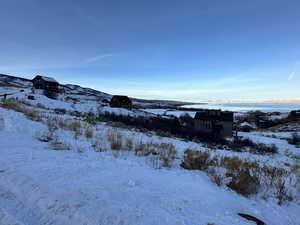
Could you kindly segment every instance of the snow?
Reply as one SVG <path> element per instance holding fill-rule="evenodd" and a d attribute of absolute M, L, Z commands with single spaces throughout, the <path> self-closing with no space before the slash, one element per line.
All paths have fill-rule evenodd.
<path fill-rule="evenodd" d="M 239 125 L 242 127 L 249 127 L 254 128 L 254 126 L 247 122 L 243 122 Z"/>
<path fill-rule="evenodd" d="M 269 225 L 295 225 L 300 224 L 298 216 L 299 206 L 292 203 L 287 206 L 279 206 L 274 203 L 260 200 L 247 199 L 230 191 L 212 184 L 208 177 L 203 173 L 198 171 L 188 171 L 178 168 L 156 170 L 146 164 L 143 158 L 135 157 L 125 152 L 119 157 L 113 157 L 110 152 L 102 152 L 86 151 L 79 153 L 74 150 L 68 151 L 56 151 L 50 150 L 48 144 L 37 141 L 35 137 L 36 133 L 47 129 L 43 124 L 27 120 L 22 114 L 0 108 L 0 118 L 4 121 L 0 133 L 0 172 L 0 224 L 7 225 L 11 224 L 50 225 L 77 225 L 119 224 L 126 225 L 139 224 L 148 225 L 152 224 L 173 225 L 203 224 L 212 223 L 219 225 L 251 225 L 248 221 L 238 216 L 237 213 L 246 213 L 258 217 Z M 184 143 L 173 139 L 175 145 L 179 145 Z"/>
<path fill-rule="evenodd" d="M 41 123 L 34 122 L 27 119 L 20 113 L 0 108 L 0 225 L 75 225 L 138 224 L 149 225 L 155 224 L 174 225 L 205 224 L 212 223 L 218 225 L 253 224 L 238 216 L 237 213 L 246 213 L 261 219 L 269 225 L 300 225 L 299 213 L 300 207 L 296 200 L 279 207 L 272 199 L 263 200 L 257 197 L 245 198 L 226 188 L 216 186 L 204 172 L 183 170 L 179 165 L 187 148 L 200 151 L 210 151 L 212 156 L 225 156 L 256 160 L 262 165 L 286 168 L 286 164 L 299 163 L 300 155 L 300 149 L 284 140 L 290 136 L 292 132 L 238 132 L 241 136 L 249 138 L 257 143 L 274 144 L 279 148 L 279 153 L 272 155 L 254 155 L 249 152 L 236 152 L 220 149 L 209 149 L 201 143 L 190 142 L 171 137 L 161 137 L 153 133 L 143 133 L 122 128 L 113 128 L 105 123 L 99 123 L 93 127 L 96 136 L 104 147 L 109 146 L 107 135 L 111 129 L 117 129 L 124 138 L 132 138 L 133 142 L 154 143 L 171 143 L 176 147 L 177 155 L 174 165 L 170 168 L 160 168 L 154 167 L 151 157 L 136 157 L 132 151 L 122 151 L 117 154 L 109 150 L 105 152 L 95 152 L 91 145 L 84 135 L 76 139 L 71 131 L 59 129 L 56 133 L 61 141 L 70 147 L 70 151 L 53 151 L 49 144 L 38 141 L 36 137 L 47 131 L 47 127 Z M 58 117 L 68 120 L 75 119 L 70 115 L 56 115 L 53 110 L 58 108 L 70 111 L 103 113 L 108 112 L 120 115 L 139 116 L 172 115 L 179 116 L 184 113 L 188 113 L 193 117 L 195 112 L 159 109 L 131 110 L 119 108 L 113 108 L 99 104 L 99 99 L 110 96 L 104 93 L 93 94 L 94 90 L 77 86 L 68 85 L 74 89 L 65 95 L 59 95 L 57 100 L 47 98 L 39 91 L 33 94 L 30 88 L 21 89 L 12 87 L 0 87 L 0 95 L 6 93 L 12 94 L 6 97 L 29 101 L 29 107 L 42 112 L 49 117 Z M 28 95 L 34 95 L 36 100 L 27 100 Z M 77 100 L 66 100 L 71 96 Z M 42 104 L 44 108 L 38 108 L 38 104 Z"/>
<path fill-rule="evenodd" d="M 196 113 L 197 112 L 188 111 L 176 110 L 160 109 L 143 109 L 143 111 L 151 113 L 158 115 L 172 115 L 177 117 L 181 117 L 179 116 L 186 113 L 188 114 L 192 117 L 194 117 Z"/>
<path fill-rule="evenodd" d="M 280 154 L 284 155 L 288 153 L 298 157 L 300 157 L 300 148 L 299 148 L 294 145 L 289 144 L 286 140 L 279 139 L 278 136 L 276 137 L 276 133 L 268 132 L 249 132 L 251 133 L 245 132 L 239 132 L 238 135 L 249 138 L 253 141 L 257 143 L 271 144 L 275 144 L 279 149 Z M 281 133 L 281 135 L 285 136 L 287 134 Z M 272 135 L 273 134 L 275 135 L 273 138 Z M 268 134 L 268 136 L 265 135 Z"/>
<path fill-rule="evenodd" d="M 53 82 L 58 83 L 55 79 L 51 77 L 41 76 L 42 79 L 49 82 Z"/>
<path fill-rule="evenodd" d="M 277 120 L 278 118 L 278 120 L 287 118 L 289 116 L 289 112 L 283 112 L 278 115 L 271 115 L 267 117 L 271 120 Z"/>

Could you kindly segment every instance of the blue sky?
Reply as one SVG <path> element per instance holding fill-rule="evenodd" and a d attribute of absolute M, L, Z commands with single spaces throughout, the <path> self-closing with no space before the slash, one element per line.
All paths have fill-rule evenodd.
<path fill-rule="evenodd" d="M 0 73 L 17 75 L 31 78 L 37 74 L 52 76 L 63 83 L 73 83 L 90 87 L 113 94 L 125 94 L 130 96 L 151 99 L 169 99 L 191 101 L 249 101 L 279 99 L 300 99 L 300 0 L 262 0 L 243 1 L 239 0 L 191 0 L 187 1 L 177 0 L 130 0 L 126 1 L 78 0 L 45 1 L 41 0 L 0 0 L 0 47 Z"/>

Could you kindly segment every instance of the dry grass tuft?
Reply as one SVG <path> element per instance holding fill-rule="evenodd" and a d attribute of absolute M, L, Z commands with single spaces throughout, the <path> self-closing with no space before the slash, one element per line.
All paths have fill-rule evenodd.
<path fill-rule="evenodd" d="M 158 150 L 159 157 L 162 162 L 162 166 L 165 167 L 169 168 L 172 167 L 173 161 L 175 160 L 177 153 L 177 152 L 174 145 L 169 143 L 161 143 L 159 146 L 159 152 Z"/>
<path fill-rule="evenodd" d="M 61 141 L 59 139 L 56 135 L 50 143 L 52 151 L 53 150 L 59 151 L 70 150 L 70 146 L 67 145 Z"/>
<path fill-rule="evenodd" d="M 122 137 L 121 133 L 116 130 L 118 129 L 112 129 L 108 132 L 107 136 L 108 134 L 108 139 L 110 143 L 111 150 L 121 150 L 122 148 Z"/>
<path fill-rule="evenodd" d="M 85 133 L 86 138 L 89 139 L 93 138 L 94 133 L 93 135 L 94 130 L 92 126 L 88 125 L 86 128 Z"/>
<path fill-rule="evenodd" d="M 107 150 L 103 144 L 102 141 L 102 139 L 101 134 L 100 136 L 99 134 L 95 136 L 92 141 L 92 148 L 93 148 L 95 152 L 106 152 Z"/>
<path fill-rule="evenodd" d="M 37 102 L 36 107 L 43 109 L 47 109 L 47 107 L 40 103 L 38 103 Z"/>
<path fill-rule="evenodd" d="M 124 149 L 129 151 L 133 150 L 133 139 L 131 137 L 127 137 L 125 140 L 125 144 Z"/>
<path fill-rule="evenodd" d="M 23 100 L 24 101 L 20 101 L 13 98 L 9 99 L 2 101 L 1 107 L 19 112 L 23 113 L 27 118 L 34 121 L 41 122 L 42 120 L 40 113 L 32 109 L 30 109 L 27 107 L 25 106 L 31 106 L 30 103 L 27 102 Z"/>
<path fill-rule="evenodd" d="M 141 139 L 139 143 L 135 145 L 135 154 L 138 156 L 151 156 L 149 155 L 155 156 L 151 158 L 153 164 L 155 168 L 166 167 L 170 168 L 171 167 L 172 167 L 173 162 L 176 158 L 177 152 L 174 145 L 170 143 L 159 143 L 161 144 L 153 143 L 152 141 L 145 143 L 144 144 L 142 140 Z"/>
<path fill-rule="evenodd" d="M 292 200 L 292 195 L 288 189 L 292 188 L 296 189 L 297 185 L 297 177 L 291 176 L 288 179 L 293 180 L 292 185 L 283 182 L 291 173 L 285 169 L 263 165 L 260 165 L 257 161 L 253 161 L 236 157 L 220 156 L 212 156 L 210 152 L 206 151 L 202 152 L 190 149 L 186 149 L 184 156 L 184 161 L 180 164 L 183 168 L 191 170 L 200 170 L 206 172 L 213 182 L 219 186 L 225 185 L 229 188 L 246 197 L 249 197 L 261 191 L 266 193 L 270 196 L 273 196 L 278 199 L 278 204 L 282 204 L 288 201 Z M 224 173 L 217 172 L 218 167 Z M 300 194 L 300 189 L 297 190 L 298 194 Z"/>

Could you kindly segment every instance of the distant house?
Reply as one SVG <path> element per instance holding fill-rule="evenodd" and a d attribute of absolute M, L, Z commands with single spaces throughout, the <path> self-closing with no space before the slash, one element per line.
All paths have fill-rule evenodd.
<path fill-rule="evenodd" d="M 117 108 L 124 108 L 131 109 L 132 107 L 132 102 L 129 97 L 125 96 L 118 95 L 114 95 L 110 101 L 110 107 Z"/>
<path fill-rule="evenodd" d="M 54 92 L 58 93 L 59 91 L 59 84 L 54 78 L 48 77 L 37 75 L 32 81 L 35 89 L 42 89 L 50 92 Z"/>
<path fill-rule="evenodd" d="M 107 104 L 111 103 L 110 102 L 108 99 L 104 99 L 103 98 L 102 103 Z"/>
<path fill-rule="evenodd" d="M 300 120 L 300 110 L 294 110 L 289 113 L 289 118 L 295 120 Z"/>
<path fill-rule="evenodd" d="M 212 134 L 216 136 L 227 137 L 231 137 L 233 132 L 233 112 L 224 111 L 218 110 L 202 110 L 204 111 L 197 112 L 194 118 L 194 125 L 196 130 L 201 132 L 206 133 Z"/>

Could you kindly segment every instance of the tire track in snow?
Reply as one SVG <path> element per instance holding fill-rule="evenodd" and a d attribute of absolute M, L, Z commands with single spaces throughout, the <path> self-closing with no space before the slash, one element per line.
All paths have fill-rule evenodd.
<path fill-rule="evenodd" d="M 31 209 L 27 207 L 20 201 L 19 201 L 13 193 L 4 189 L 0 185 L 0 225 L 3 224 L 7 224 L 34 225 L 39 225 L 40 221 L 41 215 L 36 215 L 36 213 Z"/>
<path fill-rule="evenodd" d="M 97 224 L 89 218 L 87 218 L 79 213 L 75 203 L 60 202 L 53 192 L 43 189 L 29 177 L 19 173 L 6 173 L 6 176 L 2 176 L 0 191 L 0 196 L 1 202 L 4 200 L 0 205 L 0 209 L 4 208 L 6 212 L 21 221 L 22 221 L 24 225 L 72 225 L 76 224 L 89 225 L 93 225 Z"/>
<path fill-rule="evenodd" d="M 4 210 L 5 209 L 0 208 L 0 225 L 26 225 L 18 221 L 11 215 Z"/>

